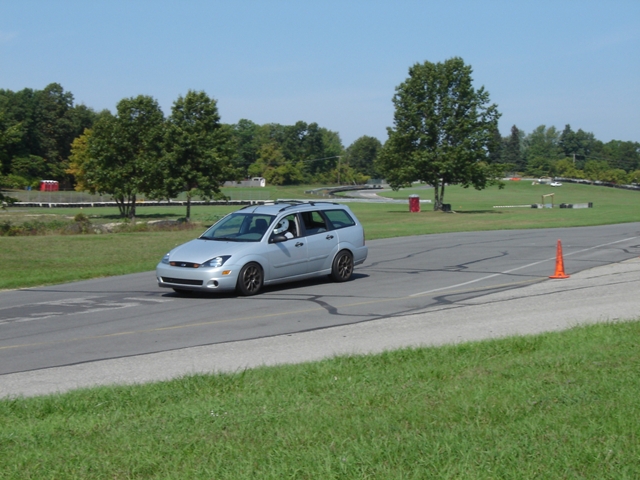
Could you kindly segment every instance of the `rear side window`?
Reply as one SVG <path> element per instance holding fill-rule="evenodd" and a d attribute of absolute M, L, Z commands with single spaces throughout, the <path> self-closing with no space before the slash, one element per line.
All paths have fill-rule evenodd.
<path fill-rule="evenodd" d="M 300 214 L 302 218 L 307 235 L 312 235 L 318 233 L 324 232 L 329 229 L 324 218 L 319 211 L 310 211 L 308 212 L 303 212 Z"/>
<path fill-rule="evenodd" d="M 325 210 L 324 213 L 331 223 L 335 229 L 343 228 L 355 225 L 355 222 L 351 216 L 344 210 Z"/>

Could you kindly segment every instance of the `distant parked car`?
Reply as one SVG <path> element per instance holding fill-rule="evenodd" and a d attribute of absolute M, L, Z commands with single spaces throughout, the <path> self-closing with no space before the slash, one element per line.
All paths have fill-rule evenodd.
<path fill-rule="evenodd" d="M 562 186 L 562 183 L 558 182 L 552 182 L 551 181 L 550 186 L 554 187 L 558 187 Z"/>
<path fill-rule="evenodd" d="M 222 218 L 199 237 L 175 248 L 166 254 L 156 268 L 158 286 L 170 288 L 179 293 L 189 291 L 236 291 L 243 295 L 253 295 L 259 293 L 264 285 L 294 281 L 328 274 L 334 281 L 344 282 L 350 279 L 355 266 L 363 263 L 368 255 L 363 227 L 347 206 L 326 202 L 302 202 L 288 201 L 265 205 L 245 207 Z"/>

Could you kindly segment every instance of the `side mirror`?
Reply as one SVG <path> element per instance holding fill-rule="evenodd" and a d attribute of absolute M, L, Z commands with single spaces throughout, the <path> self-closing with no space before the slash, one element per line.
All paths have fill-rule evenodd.
<path fill-rule="evenodd" d="M 283 235 L 279 234 L 275 234 L 277 235 L 274 235 L 270 238 L 269 243 L 279 243 L 283 242 L 287 240 L 287 237 Z"/>

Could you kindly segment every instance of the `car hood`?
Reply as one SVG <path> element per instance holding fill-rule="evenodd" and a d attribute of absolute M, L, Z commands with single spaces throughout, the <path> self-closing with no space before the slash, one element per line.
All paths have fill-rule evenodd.
<path fill-rule="evenodd" d="M 228 255 L 236 256 L 244 253 L 250 250 L 254 250 L 260 244 L 256 242 L 236 242 L 195 239 L 177 247 L 170 251 L 170 261 L 177 261 L 197 263 L 203 263 L 208 260 L 217 256 Z"/>

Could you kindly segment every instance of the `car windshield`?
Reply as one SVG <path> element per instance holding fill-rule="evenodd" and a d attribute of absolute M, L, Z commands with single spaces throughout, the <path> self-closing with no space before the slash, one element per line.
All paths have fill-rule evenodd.
<path fill-rule="evenodd" d="M 216 223 L 198 238 L 205 240 L 244 242 L 256 242 L 260 241 L 275 217 L 271 215 L 246 213 L 242 213 L 236 212 L 225 217 Z"/>

